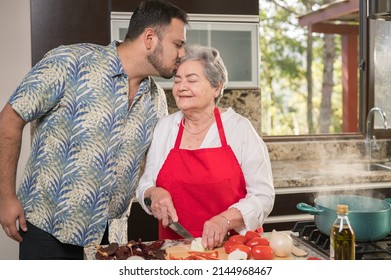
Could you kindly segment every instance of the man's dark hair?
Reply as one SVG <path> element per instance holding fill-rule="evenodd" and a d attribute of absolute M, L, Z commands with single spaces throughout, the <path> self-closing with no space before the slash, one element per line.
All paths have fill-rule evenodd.
<path fill-rule="evenodd" d="M 154 28 L 158 35 L 160 40 L 164 30 L 171 22 L 174 17 L 182 21 L 186 24 L 188 24 L 188 16 L 186 12 L 174 5 L 166 1 L 156 0 L 146 0 L 141 2 L 139 6 L 135 10 L 131 18 L 125 40 L 133 40 L 140 36 L 145 29 L 149 27 Z"/>

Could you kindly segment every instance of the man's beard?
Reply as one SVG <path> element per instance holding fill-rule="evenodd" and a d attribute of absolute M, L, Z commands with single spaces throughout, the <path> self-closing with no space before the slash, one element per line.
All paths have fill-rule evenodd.
<path fill-rule="evenodd" d="M 148 62 L 157 70 L 160 76 L 166 79 L 170 79 L 171 78 L 175 75 L 176 71 L 177 70 L 171 70 L 162 66 L 162 59 L 161 59 L 163 55 L 163 48 L 161 43 L 159 43 L 155 50 L 154 49 L 153 53 L 148 55 L 147 58 Z"/>

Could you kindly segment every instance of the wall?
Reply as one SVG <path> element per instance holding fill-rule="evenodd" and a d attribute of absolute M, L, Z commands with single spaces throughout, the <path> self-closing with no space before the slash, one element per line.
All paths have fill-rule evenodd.
<path fill-rule="evenodd" d="M 2 38 L 2 43 L 0 46 L 0 75 L 1 79 L 0 86 L 0 108 L 2 109 L 6 103 L 9 96 L 14 90 L 31 66 L 31 47 L 30 24 L 30 0 L 0 0 L 0 38 Z M 0 260 L 9 259 L 18 259 L 18 243 L 7 237 L 0 226 Z M 23 143 L 19 167 L 17 171 L 18 175 L 17 179 L 18 183 L 27 158 L 30 140 L 29 133 L 29 126 L 26 126 L 23 137 Z"/>

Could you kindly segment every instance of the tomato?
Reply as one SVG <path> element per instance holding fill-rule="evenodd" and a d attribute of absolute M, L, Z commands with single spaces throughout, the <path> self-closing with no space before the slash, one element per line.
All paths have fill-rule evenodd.
<path fill-rule="evenodd" d="M 258 245 L 253 247 L 252 246 L 251 251 L 252 257 L 256 260 L 272 260 L 273 258 L 273 251 L 271 247 L 270 246 L 266 246 Z"/>
<path fill-rule="evenodd" d="M 259 245 L 268 246 L 270 245 L 268 244 L 270 244 L 268 239 L 260 237 L 256 237 L 246 242 L 246 245 L 251 247 Z"/>
<path fill-rule="evenodd" d="M 254 231 L 247 231 L 245 235 L 245 238 L 246 236 L 247 240 L 250 240 L 256 237 L 260 237 L 260 234 Z"/>
<path fill-rule="evenodd" d="M 228 241 L 233 241 L 231 242 L 245 244 L 247 242 L 247 238 L 245 236 L 237 234 L 238 235 L 234 235 L 229 238 Z"/>
<path fill-rule="evenodd" d="M 224 248 L 226 253 L 228 254 L 233 251 L 232 248 L 232 246 L 235 244 L 239 244 L 231 241 L 226 241 L 224 244 Z"/>

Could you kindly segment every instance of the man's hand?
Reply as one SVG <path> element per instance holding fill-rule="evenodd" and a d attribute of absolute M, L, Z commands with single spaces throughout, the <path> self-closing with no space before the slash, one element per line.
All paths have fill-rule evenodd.
<path fill-rule="evenodd" d="M 8 236 L 16 241 L 21 242 L 22 238 L 19 233 L 17 226 L 17 221 L 19 221 L 19 226 L 22 231 L 27 231 L 26 221 L 23 208 L 20 202 L 15 195 L 9 198 L 0 198 L 0 223 L 7 236 Z"/>

